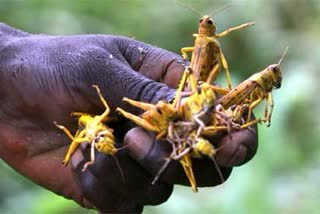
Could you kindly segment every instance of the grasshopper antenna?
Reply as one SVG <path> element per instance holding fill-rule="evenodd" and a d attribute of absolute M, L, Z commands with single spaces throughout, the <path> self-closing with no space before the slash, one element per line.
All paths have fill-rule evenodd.
<path fill-rule="evenodd" d="M 118 169 L 119 169 L 120 175 L 123 182 L 124 183 L 126 183 L 126 181 L 124 173 L 117 158 L 115 156 L 111 155 L 111 156 L 114 160 Z"/>
<path fill-rule="evenodd" d="M 229 4 L 225 6 L 216 11 L 215 11 L 208 16 L 212 17 L 221 12 L 225 10 L 230 7 L 231 7 L 231 4 Z"/>
<path fill-rule="evenodd" d="M 181 6 L 186 8 L 187 9 L 200 16 L 201 18 L 202 15 L 199 11 L 195 9 L 188 5 L 176 0 L 176 3 Z"/>
<path fill-rule="evenodd" d="M 220 179 L 221 183 L 224 183 L 225 181 L 224 177 L 218 164 L 214 157 L 210 157 L 210 158 L 213 162 L 217 171 L 218 175 Z"/>
<path fill-rule="evenodd" d="M 280 65 L 287 53 L 289 46 L 287 46 L 280 59 L 278 63 L 278 65 Z"/>

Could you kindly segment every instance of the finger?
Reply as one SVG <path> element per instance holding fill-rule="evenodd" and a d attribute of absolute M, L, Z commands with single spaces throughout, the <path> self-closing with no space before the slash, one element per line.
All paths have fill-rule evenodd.
<path fill-rule="evenodd" d="M 125 150 L 121 150 L 114 157 L 97 152 L 96 155 L 95 163 L 86 170 L 90 172 L 89 176 L 94 176 L 97 180 L 91 180 L 97 188 L 97 191 L 109 190 L 116 193 L 125 198 L 133 200 L 139 204 L 148 205 L 156 205 L 162 203 L 168 199 L 172 192 L 173 186 L 168 184 L 160 183 L 151 186 L 152 177 L 134 161 L 130 158 Z M 84 150 L 85 154 L 88 154 L 88 150 Z M 91 157 L 87 157 L 85 159 L 87 160 Z"/>
<path fill-rule="evenodd" d="M 116 42 L 120 50 L 132 68 L 147 77 L 153 80 L 158 82 L 162 82 L 172 88 L 176 88 L 179 82 L 186 63 L 183 58 L 179 55 L 163 49 L 146 44 L 142 42 L 136 40 L 123 37 L 117 37 Z"/>
<path fill-rule="evenodd" d="M 163 142 L 158 142 L 154 141 L 154 136 L 140 128 L 134 128 L 128 132 L 126 136 L 124 141 L 128 148 L 130 155 L 152 174 L 156 176 L 161 168 L 163 166 L 170 155 L 171 151 L 171 147 L 169 143 Z M 218 170 L 220 170 L 225 181 L 228 178 L 231 172 L 231 168 L 223 168 L 217 169 L 211 160 L 193 159 L 192 160 L 195 177 L 199 187 L 204 186 L 214 186 L 222 183 Z M 160 176 L 160 180 L 168 183 L 175 184 L 189 185 L 189 182 L 186 176 L 180 163 L 172 160 L 167 167 Z"/>
<path fill-rule="evenodd" d="M 92 66 L 100 69 L 97 69 L 83 72 L 91 78 L 86 78 L 81 80 L 88 83 L 86 84 L 80 84 L 79 88 L 83 94 L 83 97 L 87 98 L 87 102 L 92 101 L 96 102 L 96 104 L 102 106 L 102 105 L 93 89 L 87 91 L 87 87 L 93 84 L 98 85 L 104 98 L 108 101 L 108 104 L 112 112 L 116 107 L 120 107 L 132 113 L 137 113 L 137 109 L 129 105 L 122 101 L 123 97 L 127 97 L 134 100 L 151 103 L 155 103 L 159 100 L 170 100 L 175 92 L 175 90 L 170 88 L 166 85 L 152 80 L 142 75 L 117 59 L 109 59 L 101 54 L 101 58 L 106 60 L 99 62 L 94 62 L 99 65 Z M 108 61 L 108 66 L 105 66 L 105 61 Z M 88 106 L 88 103 L 83 103 L 83 106 Z M 92 110 L 88 112 L 93 112 Z"/>
<path fill-rule="evenodd" d="M 126 198 L 113 191 L 109 188 L 103 183 L 103 179 L 96 176 L 89 170 L 82 172 L 83 163 L 78 165 L 78 167 L 75 171 L 78 178 L 81 186 L 83 190 L 83 192 L 86 196 L 95 206 L 100 212 L 111 213 L 140 213 L 143 209 L 143 205 L 136 203 L 134 200 Z"/>
<path fill-rule="evenodd" d="M 244 164 L 253 158 L 257 150 L 258 144 L 258 140 L 257 127 L 255 126 L 248 129 L 244 129 L 239 131 L 232 132 L 223 137 L 219 142 L 218 147 L 218 151 L 216 155 L 216 159 L 219 165 L 223 166 L 228 167 L 236 166 Z"/>

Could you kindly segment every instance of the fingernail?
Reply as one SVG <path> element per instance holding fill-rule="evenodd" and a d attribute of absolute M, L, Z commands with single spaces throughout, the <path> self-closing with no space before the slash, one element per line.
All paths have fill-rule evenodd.
<path fill-rule="evenodd" d="M 71 160 L 70 160 L 72 168 L 76 169 L 79 165 L 84 159 L 84 157 L 81 151 L 79 150 L 81 149 L 77 149 L 72 156 Z"/>

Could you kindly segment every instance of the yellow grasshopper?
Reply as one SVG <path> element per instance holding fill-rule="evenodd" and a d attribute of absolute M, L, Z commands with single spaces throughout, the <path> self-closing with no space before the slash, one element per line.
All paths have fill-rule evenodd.
<path fill-rule="evenodd" d="M 254 22 L 246 23 L 226 30 L 220 33 L 216 34 L 216 25 L 213 19 L 208 15 L 206 15 L 201 17 L 198 30 L 198 34 L 192 34 L 196 39 L 193 47 L 185 47 L 180 50 L 184 59 L 188 58 L 187 52 L 192 52 L 192 55 L 190 65 L 188 66 L 192 71 L 190 75 L 190 72 L 185 72 L 184 75 L 189 75 L 190 82 L 188 82 L 188 88 L 194 91 L 199 80 L 200 81 L 207 82 L 211 84 L 216 78 L 220 70 L 221 64 L 224 69 L 226 73 L 227 85 L 230 90 L 232 87 L 231 79 L 228 64 L 222 51 L 218 39 L 225 36 L 234 31 L 238 30 L 243 29 L 254 24 Z M 187 6 L 188 9 L 195 11 L 194 9 Z M 182 80 L 187 78 L 183 77 Z M 210 80 L 207 79 L 210 77 Z M 182 3 L 176 2 L 180 4 Z"/>
<path fill-rule="evenodd" d="M 63 165 L 67 165 L 72 155 L 81 143 L 86 143 L 91 144 L 91 160 L 85 163 L 83 170 L 84 172 L 87 168 L 87 167 L 94 163 L 95 157 L 94 148 L 101 152 L 106 154 L 113 155 L 117 152 L 117 148 L 115 147 L 114 142 L 113 130 L 106 126 L 103 122 L 107 122 L 109 120 L 108 116 L 110 112 L 110 109 L 106 101 L 103 97 L 98 86 L 93 84 L 94 89 L 95 88 L 100 99 L 106 109 L 101 115 L 92 115 L 85 113 L 77 112 L 73 112 L 72 115 L 79 117 L 78 122 L 78 126 L 79 128 L 74 136 L 70 132 L 65 126 L 59 125 L 54 121 L 55 126 L 64 131 L 65 133 L 72 141 L 67 153 L 63 161 Z"/>
<path fill-rule="evenodd" d="M 176 109 L 172 104 L 164 102 L 165 101 L 160 101 L 154 105 L 147 103 L 135 101 L 125 97 L 123 101 L 127 102 L 134 106 L 146 110 L 140 117 L 130 113 L 118 107 L 116 110 L 125 117 L 129 119 L 134 122 L 141 127 L 149 131 L 157 133 L 156 138 L 159 140 L 168 140 L 172 145 L 174 149 L 176 147 L 172 144 L 174 137 L 170 134 L 173 132 L 168 132 L 171 126 L 172 129 L 173 121 L 177 119 L 178 113 Z M 184 169 L 185 172 L 191 184 L 193 191 L 198 191 L 195 184 L 195 180 L 192 169 L 191 160 L 189 156 L 184 156 L 179 160 Z M 162 172 L 166 168 L 167 164 L 165 164 L 159 172 Z M 158 174 L 152 183 L 154 184 L 156 180 L 157 180 L 161 173 Z M 183 150 L 180 148 L 176 150 L 178 151 Z"/>
<path fill-rule="evenodd" d="M 222 105 L 225 110 L 235 105 L 239 105 L 248 109 L 247 121 L 248 125 L 261 121 L 267 122 L 267 126 L 270 126 L 273 109 L 274 104 L 272 96 L 272 92 L 273 88 L 280 88 L 282 80 L 282 73 L 280 67 L 280 65 L 288 49 L 287 47 L 282 56 L 277 64 L 268 65 L 270 66 L 259 72 L 254 74 L 246 80 L 233 89 L 229 91 L 227 89 L 224 93 L 224 96 L 217 100 L 217 103 Z M 264 118 L 255 120 L 250 122 L 252 111 L 262 100 L 266 100 Z M 221 92 L 223 90 L 217 89 Z M 267 108 L 270 106 L 270 109 Z"/>
<path fill-rule="evenodd" d="M 182 130 L 185 132 L 182 134 L 176 134 L 179 136 L 174 139 L 168 139 L 172 142 L 173 148 L 173 152 L 170 158 L 174 160 L 179 160 L 182 165 L 191 185 L 193 191 L 196 192 L 197 188 L 196 180 L 193 173 L 192 166 L 192 162 L 190 156 L 190 151 L 193 150 L 193 151 L 206 153 L 206 155 L 210 155 L 209 154 L 203 145 L 204 139 L 200 137 L 201 131 L 206 128 L 208 124 L 212 122 L 214 124 L 210 124 L 211 130 L 220 131 L 226 130 L 229 128 L 226 126 L 219 126 L 214 122 L 216 117 L 213 111 L 215 101 L 216 97 L 209 84 L 208 83 L 204 83 L 197 87 L 197 91 L 183 100 L 181 105 L 177 106 L 179 114 L 182 119 L 174 122 L 173 126 L 181 128 L 173 128 L 173 131 L 178 132 Z M 159 177 L 163 170 L 160 169 L 155 179 Z M 194 126 L 186 130 L 184 128 L 184 126 Z M 217 166 L 217 171 L 222 174 Z M 209 157 L 214 160 L 213 155 Z M 178 142 L 174 143 L 176 139 Z M 211 145 L 210 142 L 206 141 L 208 143 Z M 169 163 L 165 163 L 166 166 Z"/>
<path fill-rule="evenodd" d="M 141 127 L 149 131 L 152 131 L 157 133 L 156 137 L 158 140 L 162 139 L 166 139 L 168 128 L 170 123 L 178 117 L 177 112 L 173 105 L 164 101 L 160 101 L 154 105 L 152 104 L 131 100 L 125 97 L 122 100 L 136 107 L 143 109 L 145 111 L 140 117 L 130 113 L 118 107 L 116 110 L 125 117 L 131 120 Z"/>
<path fill-rule="evenodd" d="M 206 139 L 202 137 L 198 137 L 197 138 L 196 133 L 192 132 L 189 136 L 191 138 L 192 144 L 192 149 L 191 156 L 197 158 L 202 158 L 202 156 L 205 156 L 211 159 L 213 162 L 217 170 L 219 176 L 222 183 L 224 182 L 224 178 L 218 165 L 214 157 L 217 151 L 213 145 Z"/>

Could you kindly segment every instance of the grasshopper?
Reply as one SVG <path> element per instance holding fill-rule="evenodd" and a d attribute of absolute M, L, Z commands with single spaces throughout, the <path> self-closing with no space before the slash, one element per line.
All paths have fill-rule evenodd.
<path fill-rule="evenodd" d="M 177 134 L 175 140 L 178 140 L 177 145 L 174 143 L 174 139 L 170 139 L 173 143 L 173 152 L 170 158 L 174 160 L 179 160 L 189 180 L 191 187 L 194 192 L 198 191 L 195 177 L 192 168 L 192 163 L 190 155 L 190 149 L 196 144 L 194 139 L 190 141 L 190 137 L 197 135 L 196 140 L 200 134 L 201 130 L 205 128 L 207 123 L 215 117 L 210 113 L 216 98 L 215 95 L 208 84 L 204 83 L 197 87 L 197 91 L 192 94 L 186 98 L 182 104 L 177 106 L 179 114 L 182 119 L 181 121 L 176 121 L 173 125 L 182 127 L 180 128 L 174 128 L 173 131 L 184 130 L 184 125 L 194 126 L 194 128 L 189 128 L 189 130 L 182 134 Z M 193 130 L 198 127 L 196 134 L 190 134 L 195 132 Z M 156 177 L 160 177 L 161 169 Z M 184 134 L 181 141 L 179 137 Z M 176 146 L 179 149 L 175 149 Z M 213 116 L 212 118 L 209 116 Z"/>
<path fill-rule="evenodd" d="M 152 183 L 154 184 L 171 161 L 172 160 L 179 160 L 183 168 L 190 183 L 191 187 L 194 192 L 197 192 L 198 190 L 195 177 L 193 172 L 192 165 L 191 157 L 194 158 L 201 158 L 204 156 L 206 156 L 212 160 L 216 168 L 222 183 L 224 182 L 224 178 L 218 165 L 214 158 L 216 151 L 213 145 L 209 141 L 202 137 L 199 137 L 197 132 L 193 130 L 188 130 L 190 131 L 184 134 L 185 138 L 183 140 L 179 137 L 171 141 L 173 147 L 173 151 L 170 156 L 160 169 L 154 179 Z"/>
<path fill-rule="evenodd" d="M 272 92 L 273 88 L 277 89 L 281 87 L 282 79 L 282 73 L 280 67 L 282 61 L 287 52 L 288 48 L 287 46 L 278 63 L 270 65 L 261 71 L 254 74 L 246 80 L 233 89 L 229 91 L 225 91 L 225 95 L 216 101 L 217 103 L 222 105 L 225 110 L 235 105 L 240 105 L 248 108 L 247 123 L 250 124 L 261 121 L 267 122 L 267 126 L 270 126 L 271 120 L 274 104 L 272 96 Z M 258 119 L 249 123 L 251 117 L 252 111 L 259 103 L 264 100 L 266 101 L 263 119 Z"/>
<path fill-rule="evenodd" d="M 152 104 L 131 100 L 125 97 L 122 100 L 134 106 L 146 111 L 139 117 L 124 110 L 118 107 L 116 110 L 125 117 L 131 120 L 141 127 L 149 131 L 152 131 L 157 133 L 156 137 L 158 140 L 162 139 L 167 135 L 167 131 L 169 126 L 169 123 L 177 118 L 177 112 L 175 108 L 171 104 L 164 101 L 160 101 L 154 105 Z"/>
<path fill-rule="evenodd" d="M 227 35 L 234 31 L 240 30 L 250 26 L 255 23 L 253 22 L 242 24 L 238 26 L 230 28 L 220 33 L 216 34 L 216 25 L 213 19 L 209 15 L 201 16 L 198 30 L 198 34 L 192 34 L 196 39 L 193 47 L 185 47 L 181 49 L 182 57 L 185 59 L 189 58 L 187 52 L 192 52 L 192 55 L 190 64 L 188 67 L 194 72 L 185 72 L 184 75 L 189 75 L 190 80 L 188 88 L 194 90 L 196 87 L 198 81 L 206 81 L 212 83 L 216 78 L 220 70 L 221 64 L 224 69 L 226 74 L 227 85 L 230 90 L 232 87 L 231 78 L 227 61 L 221 49 L 218 39 Z M 192 8 L 188 7 L 189 10 L 196 11 Z M 184 80 L 188 78 L 184 77 L 181 79 Z M 181 83 L 182 86 L 185 83 Z M 210 80 L 208 81 L 209 76 Z"/>
<path fill-rule="evenodd" d="M 103 122 L 107 122 L 109 120 L 108 116 L 110 112 L 110 109 L 106 101 L 102 95 L 98 86 L 97 85 L 93 85 L 101 101 L 106 109 L 101 115 L 94 116 L 86 113 L 76 112 L 70 113 L 74 116 L 79 116 L 78 123 L 79 128 L 76 132 L 74 136 L 71 133 L 67 128 L 61 125 L 54 121 L 54 125 L 63 131 L 72 141 L 67 153 L 62 163 L 65 167 L 67 165 L 72 155 L 81 143 L 87 143 L 91 144 L 91 160 L 84 165 L 83 170 L 84 172 L 87 168 L 87 167 L 93 164 L 95 160 L 95 156 L 94 149 L 95 148 L 100 152 L 108 154 L 113 155 L 117 152 L 117 148 L 115 147 L 114 142 L 113 130 L 106 126 Z"/>
<path fill-rule="evenodd" d="M 174 138 L 172 134 L 176 131 L 167 131 L 172 130 L 173 126 L 173 121 L 177 119 L 178 113 L 175 107 L 171 104 L 167 103 L 163 101 L 160 101 L 154 105 L 147 103 L 135 101 L 125 97 L 124 96 L 123 101 L 127 102 L 136 107 L 146 110 L 140 117 L 130 113 L 118 107 L 116 110 L 125 117 L 136 123 L 138 125 L 146 130 L 158 133 L 156 137 L 158 140 L 167 139 L 172 145 L 174 149 L 175 147 L 172 140 Z M 192 169 L 192 165 L 191 160 L 189 156 L 184 156 L 179 160 L 191 184 L 193 190 L 197 192 L 194 175 Z M 169 162 L 166 162 L 152 183 L 154 184 L 159 177 L 163 170 L 165 169 Z M 183 150 L 181 147 L 182 143 L 179 148 L 174 150 L 179 152 Z"/>

